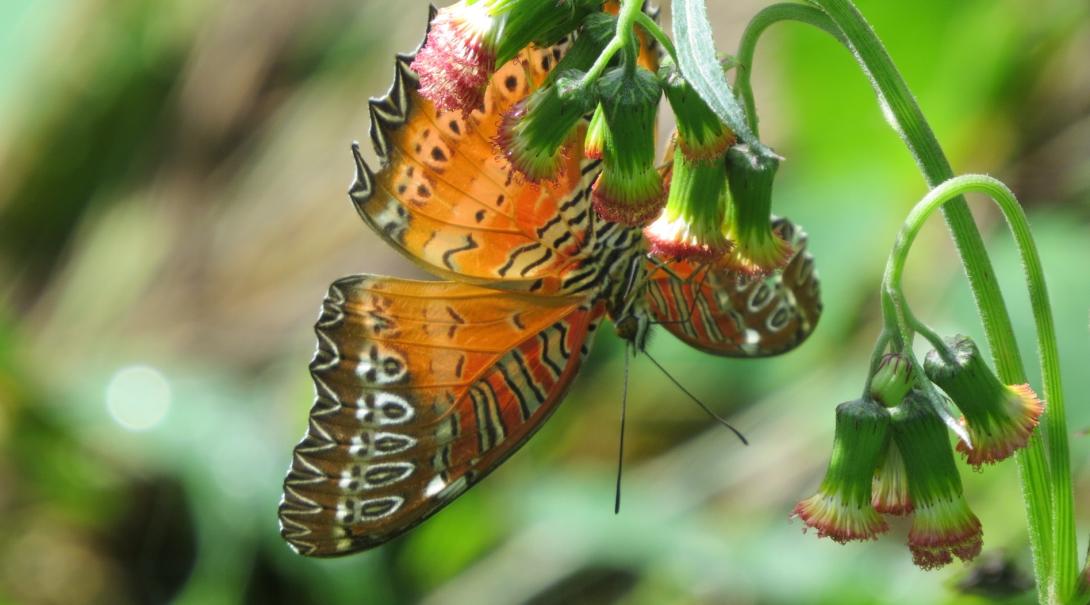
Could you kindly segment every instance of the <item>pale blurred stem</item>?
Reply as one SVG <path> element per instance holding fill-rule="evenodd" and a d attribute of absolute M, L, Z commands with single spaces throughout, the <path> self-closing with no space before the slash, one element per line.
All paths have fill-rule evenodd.
<path fill-rule="evenodd" d="M 804 4 L 788 3 L 770 5 L 757 13 L 748 24 L 739 43 L 739 48 L 736 58 L 737 75 L 734 83 L 736 93 L 742 102 L 749 127 L 755 135 L 759 135 L 758 121 L 751 81 L 752 67 L 758 39 L 773 24 L 784 21 L 795 21 L 809 24 L 822 30 L 836 38 L 847 47 L 847 39 L 833 21 L 821 10 Z"/>
<path fill-rule="evenodd" d="M 1023 265 L 1035 323 L 1047 411 L 1044 418 L 1048 441 L 1050 459 L 1053 463 L 1051 487 L 1055 522 L 1053 544 L 1062 545 L 1066 538 L 1075 539 L 1072 505 L 1073 500 L 1064 401 L 1055 328 L 1041 262 L 1028 222 L 1013 193 L 1001 182 L 991 177 L 979 175 L 964 175 L 949 180 L 934 188 L 910 212 L 889 258 L 883 283 L 883 292 L 891 298 L 900 314 L 898 324 L 920 323 L 912 317 L 902 289 L 904 267 L 912 244 L 926 220 L 937 208 L 967 193 L 982 193 L 991 197 L 1002 211 L 1015 239 Z M 1054 550 L 1052 585 L 1048 596 L 1053 602 L 1068 603 L 1074 595 L 1077 561 L 1073 546 L 1069 554 L 1064 548 Z M 1055 504 L 1067 502 L 1066 509 Z"/>

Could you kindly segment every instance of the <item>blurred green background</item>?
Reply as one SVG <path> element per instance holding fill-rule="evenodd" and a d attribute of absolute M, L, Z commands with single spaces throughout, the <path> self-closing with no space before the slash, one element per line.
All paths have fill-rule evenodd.
<path fill-rule="evenodd" d="M 276 507 L 292 447 L 303 433 L 313 391 L 306 367 L 313 350 L 312 322 L 329 281 L 357 272 L 418 275 L 357 220 L 344 194 L 352 172 L 349 142 L 367 137 L 367 97 L 386 91 L 395 52 L 414 49 L 424 30 L 428 4 L 421 1 L 4 0 L 0 13 L 0 603 L 346 603 L 913 604 L 1033 601 L 1022 589 L 1030 560 L 1014 463 L 964 475 L 970 502 L 985 525 L 985 554 L 979 563 L 926 574 L 910 565 L 903 523 L 878 542 L 840 546 L 804 533 L 787 515 L 819 483 L 831 442 L 833 405 L 857 394 L 879 322 L 875 293 L 888 250 L 904 215 L 926 188 L 847 53 L 824 35 L 795 24 L 777 26 L 758 51 L 755 80 L 764 138 L 785 156 L 775 207 L 807 228 L 823 282 L 826 313 L 810 342 L 784 358 L 749 362 L 714 359 L 660 333 L 649 348 L 682 382 L 748 434 L 749 448 L 713 425 L 643 359 L 634 360 L 623 509 L 611 512 L 622 367 L 621 344 L 607 330 L 565 404 L 541 432 L 495 474 L 424 525 L 379 550 L 339 560 L 314 561 L 295 556 L 277 536 Z M 1066 375 L 1082 545 L 1090 525 L 1087 443 L 1090 277 L 1090 9 L 1085 0 L 860 0 L 860 6 L 889 46 L 959 172 L 988 172 L 1010 183 L 1030 212 L 1052 290 Z M 934 221 L 914 249 L 907 288 L 919 316 L 945 332 L 982 333 L 942 222 Z M 1013 247 L 997 213 L 975 200 L 1033 377 L 1039 387 L 1028 304 Z M 745 23 L 765 2 L 711 2 L 719 49 L 731 53 Z"/>

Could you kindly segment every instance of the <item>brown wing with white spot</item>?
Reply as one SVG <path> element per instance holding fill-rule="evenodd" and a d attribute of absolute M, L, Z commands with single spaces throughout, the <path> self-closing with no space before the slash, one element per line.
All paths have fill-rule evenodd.
<path fill-rule="evenodd" d="M 310 367 L 317 392 L 306 435 L 295 449 L 279 512 L 283 537 L 302 555 L 336 556 L 376 546 L 409 529 L 443 507 L 517 449 L 555 409 L 575 375 L 603 309 L 552 298 L 522 295 L 449 282 L 421 282 L 363 275 L 344 278 L 331 285 L 316 327 L 318 350 Z"/>

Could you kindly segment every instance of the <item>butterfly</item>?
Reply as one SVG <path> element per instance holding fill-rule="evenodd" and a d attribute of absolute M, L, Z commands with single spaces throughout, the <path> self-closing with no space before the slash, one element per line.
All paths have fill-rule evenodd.
<path fill-rule="evenodd" d="M 294 450 L 279 509 L 281 534 L 299 554 L 322 557 L 342 555 L 378 546 L 432 516 L 513 454 L 552 414 L 574 380 L 603 319 L 612 319 L 620 335 L 642 351 L 649 330 L 657 325 L 699 350 L 727 357 L 761 357 L 785 352 L 802 342 L 814 328 L 821 311 L 819 287 L 803 231 L 781 218 L 774 227 L 798 252 L 779 275 L 751 280 L 725 269 L 650 258 L 640 230 L 600 220 L 591 207 L 589 192 L 600 165 L 582 157 L 580 136 L 572 138 L 561 175 L 552 182 L 532 184 L 519 179 L 493 146 L 500 117 L 541 84 L 568 46 L 564 40 L 551 48 L 529 48 L 495 72 L 479 108 L 468 114 L 438 111 L 418 94 L 411 54 L 397 56 L 393 85 L 385 97 L 370 100 L 371 140 L 382 165 L 377 172 L 368 167 L 354 143 L 355 178 L 348 195 L 361 218 L 391 246 L 443 281 L 416 281 L 368 274 L 340 278 L 330 286 L 315 327 L 318 343 L 310 369 L 316 392 L 306 434 Z M 645 42 L 640 62 L 653 69 L 658 58 L 654 48 Z"/>

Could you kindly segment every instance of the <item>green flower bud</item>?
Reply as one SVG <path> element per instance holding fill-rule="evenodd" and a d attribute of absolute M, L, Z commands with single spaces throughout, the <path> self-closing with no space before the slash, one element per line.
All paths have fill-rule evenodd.
<path fill-rule="evenodd" d="M 964 499 L 961 479 L 956 467 L 947 429 L 928 401 L 914 392 L 892 411 L 893 438 L 903 457 L 909 493 L 914 510 L 908 543 L 914 562 L 923 569 L 933 569 L 949 564 L 954 555 L 965 562 L 979 555 L 982 544 L 982 527 Z"/>
<path fill-rule="evenodd" d="M 587 129 L 584 145 L 584 156 L 589 159 L 598 160 L 602 158 L 608 131 L 602 106 L 598 104 L 593 114 Z"/>
<path fill-rule="evenodd" d="M 708 106 L 682 75 L 671 59 L 665 58 L 658 72 L 659 78 L 676 120 L 678 133 L 677 146 L 690 162 L 708 162 L 721 163 L 722 155 L 736 140 L 734 134 Z"/>
<path fill-rule="evenodd" d="M 734 145 L 726 153 L 728 180 L 731 196 L 727 220 L 723 226 L 724 233 L 735 243 L 734 251 L 723 261 L 728 267 L 750 276 L 762 276 L 781 268 L 792 258 L 794 251 L 791 245 L 772 230 L 771 219 L 772 187 L 778 165 L 777 159 L 756 154 L 746 145 Z"/>
<path fill-rule="evenodd" d="M 913 368 L 909 359 L 900 353 L 890 353 L 883 356 L 875 373 L 872 377 L 870 387 L 870 395 L 885 406 L 891 407 L 898 406 L 911 389 L 915 379 Z"/>
<path fill-rule="evenodd" d="M 938 351 L 931 351 L 925 359 L 924 370 L 929 379 L 945 391 L 962 412 L 963 420 L 971 440 L 971 444 L 960 441 L 957 448 L 974 467 L 1001 461 L 1025 446 L 1037 425 L 1045 406 L 1027 384 L 1009 386 L 1003 384 L 987 365 L 973 341 L 965 336 L 957 336 L 947 341 L 953 354 L 953 359 L 946 360 Z"/>
<path fill-rule="evenodd" d="M 503 117 L 496 140 L 498 146 L 513 167 L 531 182 L 551 179 L 556 176 L 562 163 L 565 144 L 573 134 L 586 113 L 592 109 L 594 100 L 578 88 L 584 73 L 574 70 L 564 70 L 553 84 L 545 85 L 512 107 Z"/>
<path fill-rule="evenodd" d="M 665 195 L 661 177 L 655 166 L 655 125 L 658 102 L 661 91 L 655 76 L 645 69 L 620 67 L 607 70 L 598 82 L 599 96 L 607 128 L 602 172 L 594 184 L 592 194 L 594 209 L 603 219 L 631 226 L 640 226 L 654 218 L 662 209 Z"/>
<path fill-rule="evenodd" d="M 691 159 L 676 145 L 669 179 L 667 205 L 661 215 L 643 231 L 652 253 L 663 258 L 676 259 L 690 259 L 701 262 L 710 262 L 718 259 L 729 251 L 731 244 L 722 234 L 721 227 L 724 217 L 724 208 L 722 196 L 726 183 L 725 167 L 722 162 L 696 162 Z"/>
<path fill-rule="evenodd" d="M 855 540 L 869 540 L 886 531 L 889 527 L 872 506 L 872 485 L 874 473 L 887 447 L 889 437 L 890 413 L 872 400 L 862 399 L 841 404 L 836 411 L 836 424 L 832 454 L 823 482 L 815 495 L 798 503 L 793 512 L 808 526 L 817 529 L 819 537 L 828 537 L 839 543 Z"/>

